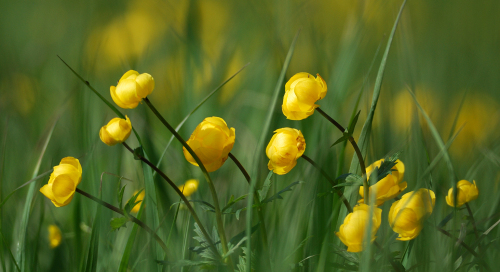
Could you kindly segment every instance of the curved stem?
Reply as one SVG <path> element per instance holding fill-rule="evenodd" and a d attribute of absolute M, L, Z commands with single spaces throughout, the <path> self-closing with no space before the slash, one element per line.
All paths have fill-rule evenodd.
<path fill-rule="evenodd" d="M 214 244 L 209 235 L 203 226 L 199 218 L 188 200 L 184 195 L 168 176 L 165 174 L 153 164 L 148 160 L 139 154 L 135 153 L 125 142 L 121 143 L 124 145 L 126 149 L 136 156 L 142 161 L 148 165 L 167 181 L 169 184 L 181 198 L 184 202 L 194 219 L 200 228 L 205 238 L 209 243 L 214 253 L 218 255 L 218 252 Z"/>
<path fill-rule="evenodd" d="M 132 221 L 151 234 L 166 253 L 167 253 L 167 248 L 166 246 L 159 236 L 148 226 L 143 222 L 130 214 L 125 215 Z M 124 212 L 117 207 L 114 206 L 93 196 L 86 192 L 78 188 L 76 188 L 76 192 L 77 192 L 86 197 L 107 208 L 117 213 L 125 216 Z"/>
<path fill-rule="evenodd" d="M 336 185 L 337 185 L 333 179 L 329 177 L 327 173 L 309 157 L 303 154 L 302 157 L 318 170 L 319 170 L 322 175 L 329 181 L 332 187 Z M 333 187 L 334 190 L 343 202 L 350 214 L 351 212 L 352 214 L 353 210 L 350 204 L 346 198 L 343 195 L 342 191 L 338 189 L 334 188 Z"/>
<path fill-rule="evenodd" d="M 351 135 L 348 139 L 349 141 L 353 147 L 358 158 L 358 162 L 359 162 L 363 178 L 364 194 L 364 202 L 365 204 L 369 204 L 369 189 L 368 178 L 366 174 L 366 168 L 363 157 L 358 145 L 357 144 L 352 136 Z M 327 114 L 320 108 L 319 107 L 315 109 L 330 122 L 334 125 L 343 133 L 344 133 L 346 129 L 335 120 Z"/>
<path fill-rule="evenodd" d="M 157 117 L 177 139 L 196 161 L 203 173 L 206 179 L 210 189 L 214 204 L 216 216 L 217 227 L 221 241 L 223 252 L 225 254 L 228 252 L 227 241 L 224 228 L 222 219 L 222 215 L 219 204 L 216 190 L 210 177 L 205 167 L 197 155 L 181 136 L 177 132 L 163 117 L 152 104 L 147 97 L 143 99 L 146 104 Z M 232 270 L 233 266 L 230 256 L 228 259 L 228 263 Z"/>

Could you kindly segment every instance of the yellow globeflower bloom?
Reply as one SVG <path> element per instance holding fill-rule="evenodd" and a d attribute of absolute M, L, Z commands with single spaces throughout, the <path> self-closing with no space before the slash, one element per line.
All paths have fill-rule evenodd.
<path fill-rule="evenodd" d="M 194 193 L 196 191 L 197 191 L 199 185 L 199 181 L 196 179 L 191 179 L 187 181 L 186 182 L 186 183 L 178 187 L 180 191 L 184 194 L 184 196 L 188 197 Z"/>
<path fill-rule="evenodd" d="M 467 203 L 478 198 L 478 189 L 475 182 L 471 183 L 469 181 L 465 180 L 460 180 L 457 184 L 456 186 L 458 190 L 457 195 L 457 207 L 459 207 L 466 203 Z M 446 197 L 446 201 L 449 206 L 454 207 L 454 195 L 453 188 L 450 188 Z"/>
<path fill-rule="evenodd" d="M 399 234 L 398 240 L 404 241 L 411 240 L 418 236 L 423 226 L 424 220 L 432 213 L 435 202 L 435 195 L 433 191 L 426 189 L 421 189 L 415 192 L 410 192 L 403 195 L 401 199 L 393 203 L 390 209 L 388 218 L 390 226 L 395 232 Z"/>
<path fill-rule="evenodd" d="M 274 134 L 266 148 L 266 155 L 270 160 L 268 164 L 269 170 L 273 170 L 274 173 L 281 175 L 288 173 L 297 163 L 297 159 L 301 157 L 305 151 L 306 145 L 305 140 L 300 130 L 289 128 L 282 128 L 275 131 Z"/>
<path fill-rule="evenodd" d="M 137 201 L 141 201 L 141 202 L 135 205 L 131 211 L 131 213 L 137 213 L 139 210 L 143 202 L 145 195 L 145 190 L 144 190 L 137 196 L 136 201 L 137 203 Z M 133 195 L 135 195 L 139 192 L 136 190 Z"/>
<path fill-rule="evenodd" d="M 54 169 L 47 184 L 43 186 L 39 191 L 49 198 L 56 207 L 61 207 L 66 205 L 70 203 L 74 195 L 77 186 L 81 181 L 82 173 L 82 169 L 79 160 L 75 158 L 71 157 L 67 157 L 62 159 L 59 165 L 54 167 Z"/>
<path fill-rule="evenodd" d="M 344 221 L 339 230 L 336 234 L 344 244 L 348 247 L 347 251 L 352 252 L 359 252 L 363 250 L 363 245 L 364 239 L 369 222 L 370 211 L 370 207 L 365 204 L 359 204 L 353 208 L 353 212 L 347 215 Z M 377 237 L 375 236 L 380 226 L 381 222 L 382 209 L 374 207 L 372 220 L 371 225 L 371 235 L 370 240 L 372 243 L 375 239 Z"/>
<path fill-rule="evenodd" d="M 218 117 L 207 117 L 198 125 L 188 140 L 187 143 L 192 149 L 201 161 L 209 173 L 215 171 L 221 167 L 227 159 L 229 153 L 233 147 L 235 139 L 235 128 L 229 128 L 224 120 Z M 187 161 L 194 165 L 199 166 L 184 146 L 183 148 L 184 155 Z"/>
<path fill-rule="evenodd" d="M 130 70 L 124 74 L 119 81 L 116 87 L 111 85 L 110 89 L 110 93 L 113 100 L 119 107 L 131 109 L 136 108 L 139 102 L 153 91 L 155 84 L 153 77 L 147 73 L 140 74 L 136 71 Z"/>
<path fill-rule="evenodd" d="M 59 228 L 55 225 L 49 225 L 48 229 L 49 233 L 49 238 L 50 246 L 51 248 L 55 248 L 59 246 L 61 242 L 62 238 L 61 232 Z"/>
<path fill-rule="evenodd" d="M 293 76 L 285 85 L 285 93 L 283 101 L 282 110 L 287 119 L 296 120 L 301 120 L 306 118 L 314 113 L 315 108 L 320 106 L 315 104 L 315 102 L 324 98 L 327 92 L 326 82 L 325 82 L 318 73 L 316 78 L 309 73 L 301 72 Z"/>
<path fill-rule="evenodd" d="M 124 142 L 129 136 L 132 130 L 132 126 L 129 118 L 125 115 L 126 119 L 114 118 L 110 120 L 108 124 L 102 127 L 99 133 L 100 138 L 103 142 L 109 146 L 112 146 L 118 143 Z"/>
<path fill-rule="evenodd" d="M 376 205 L 380 206 L 386 201 L 394 198 L 400 194 L 407 186 L 407 182 L 402 182 L 404 175 L 405 169 L 404 165 L 400 160 L 396 160 L 396 165 L 392 168 L 392 172 L 385 177 L 369 188 L 371 196 L 373 190 L 375 190 L 376 196 Z M 375 167 L 380 167 L 384 159 L 382 159 L 377 161 L 371 165 L 366 169 L 367 175 L 369 178 Z M 358 201 L 363 203 L 364 191 L 364 187 L 360 185 L 359 192 L 362 198 Z"/>

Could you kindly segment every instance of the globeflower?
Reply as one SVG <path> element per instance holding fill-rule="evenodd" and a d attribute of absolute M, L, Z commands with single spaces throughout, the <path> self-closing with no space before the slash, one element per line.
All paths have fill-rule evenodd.
<path fill-rule="evenodd" d="M 467 203 L 478 198 L 478 189 L 475 182 L 471 183 L 469 181 L 465 180 L 460 180 L 457 184 L 456 186 L 458 190 L 457 195 L 457 200 L 456 207 L 459 207 L 466 203 Z M 454 199 L 454 195 L 453 188 L 450 188 L 446 197 L 446 201 L 449 206 L 454 207 L 455 207 Z"/>
<path fill-rule="evenodd" d="M 218 117 L 207 117 L 198 125 L 188 140 L 187 143 L 202 162 L 208 172 L 213 172 L 220 168 L 228 158 L 229 153 L 232 149 L 235 141 L 235 128 L 229 128 L 224 120 Z M 187 161 L 194 165 L 199 166 L 198 164 L 185 147 L 183 147 L 184 155 Z"/>
<path fill-rule="evenodd" d="M 141 202 L 137 204 L 132 208 L 131 213 L 135 213 L 139 212 L 141 206 L 143 202 L 145 196 L 145 192 L 144 190 L 137 196 L 136 201 L 137 203 L 137 201 L 141 201 Z M 133 195 L 135 195 L 139 192 L 136 190 Z"/>
<path fill-rule="evenodd" d="M 55 248 L 59 246 L 61 242 L 62 238 L 61 232 L 59 228 L 55 225 L 49 225 L 48 229 L 49 233 L 49 238 L 50 246 L 51 248 Z"/>
<path fill-rule="evenodd" d="M 140 74 L 136 71 L 130 70 L 124 74 L 119 81 L 116 87 L 111 85 L 110 89 L 110 93 L 113 100 L 119 107 L 127 109 L 132 109 L 136 107 L 143 98 L 152 93 L 155 85 L 154 79 L 150 74 L 146 73 Z"/>
<path fill-rule="evenodd" d="M 279 175 L 283 175 L 289 172 L 296 165 L 297 161 L 304 153 L 306 146 L 305 140 L 300 130 L 289 128 L 282 128 L 275 131 L 274 134 L 266 148 L 266 154 L 269 159 L 268 169 Z"/>
<path fill-rule="evenodd" d="M 345 219 L 339 230 L 336 234 L 343 243 L 348 247 L 346 251 L 353 252 L 359 252 L 363 250 L 363 243 L 365 238 L 366 230 L 370 223 L 370 207 L 363 203 L 353 207 L 353 212 L 348 214 Z M 380 226 L 382 211 L 380 208 L 374 207 L 371 224 L 371 232 L 370 242 L 373 242 L 376 238 L 376 234 Z"/>
<path fill-rule="evenodd" d="M 314 113 L 315 108 L 320 106 L 315 104 L 315 102 L 324 98 L 327 92 L 327 88 L 326 83 L 318 73 L 316 78 L 312 75 L 304 71 L 293 76 L 285 85 L 285 94 L 283 100 L 282 110 L 287 119 L 296 120 L 301 120 L 306 118 Z"/>
<path fill-rule="evenodd" d="M 396 165 L 391 169 L 392 171 L 385 177 L 373 185 L 369 187 L 370 195 L 372 195 L 372 190 L 375 190 L 376 198 L 376 205 L 380 206 L 386 201 L 394 198 L 400 194 L 407 186 L 407 182 L 402 182 L 404 175 L 405 169 L 404 164 L 400 160 L 396 160 Z M 367 177 L 370 177 L 370 175 L 376 167 L 380 167 L 384 160 L 385 159 L 381 159 L 372 164 L 366 169 Z M 363 203 L 364 191 L 364 187 L 360 185 L 359 192 L 362 198 L 358 201 Z"/>
<path fill-rule="evenodd" d="M 390 209 L 388 218 L 390 226 L 395 232 L 399 234 L 398 240 L 404 241 L 411 240 L 418 236 L 423 227 L 424 220 L 432 213 L 435 202 L 435 195 L 433 191 L 426 189 L 421 189 L 415 192 L 410 192 L 403 195 L 401 199 L 393 203 Z"/>
<path fill-rule="evenodd" d="M 70 203 L 74 195 L 77 186 L 81 181 L 82 173 L 82 169 L 79 160 L 75 158 L 71 157 L 67 157 L 62 159 L 59 165 L 54 167 L 48 183 L 41 188 L 40 191 L 42 193 L 48 198 L 49 198 L 56 207 L 61 207 L 66 205 Z"/>
<path fill-rule="evenodd" d="M 110 120 L 108 124 L 102 127 L 99 134 L 101 141 L 109 146 L 112 146 L 118 143 L 123 143 L 129 136 L 132 130 L 132 126 L 129 118 L 125 115 L 126 119 L 114 118 Z"/>
<path fill-rule="evenodd" d="M 196 179 L 191 179 L 187 181 L 186 182 L 186 183 L 178 187 L 181 192 L 187 197 L 191 196 L 193 193 L 197 191 L 199 185 L 199 181 Z"/>

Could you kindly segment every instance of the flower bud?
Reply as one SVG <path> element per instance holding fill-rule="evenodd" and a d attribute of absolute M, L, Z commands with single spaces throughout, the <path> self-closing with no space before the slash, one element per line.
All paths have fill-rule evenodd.
<path fill-rule="evenodd" d="M 287 119 L 296 120 L 301 120 L 306 118 L 314 113 L 315 108 L 320 107 L 314 103 L 324 98 L 327 92 L 326 82 L 325 82 L 318 73 L 316 78 L 309 73 L 301 72 L 293 76 L 285 85 L 285 93 L 283 101 L 282 110 Z"/>
<path fill-rule="evenodd" d="M 124 74 L 119 81 L 116 87 L 111 85 L 110 89 L 110 93 L 113 100 L 119 107 L 127 109 L 131 109 L 136 108 L 139 102 L 153 91 L 155 84 L 153 77 L 147 73 L 140 74 L 136 71 L 130 70 Z"/>
<path fill-rule="evenodd" d="M 305 150 L 306 146 L 305 140 L 300 130 L 289 128 L 282 128 L 275 131 L 266 149 L 266 155 L 270 160 L 268 164 L 269 170 L 273 170 L 274 173 L 281 175 L 288 173 L 296 164 L 298 158 L 302 156 Z"/>
<path fill-rule="evenodd" d="M 186 182 L 186 183 L 178 187 L 181 192 L 187 197 L 191 196 L 195 191 L 197 191 L 199 185 L 199 181 L 196 179 L 191 179 L 187 181 Z"/>
<path fill-rule="evenodd" d="M 395 232 L 399 234 L 398 240 L 404 241 L 411 240 L 418 236 L 423 227 L 424 221 L 432 212 L 435 204 L 435 195 L 433 191 L 426 189 L 421 189 L 415 192 L 410 192 L 403 195 L 401 199 L 393 203 L 390 209 L 388 218 L 390 226 Z"/>
<path fill-rule="evenodd" d="M 145 190 L 142 190 L 140 194 L 136 197 L 136 201 L 135 202 L 141 201 L 141 202 L 137 204 L 132 208 L 131 213 L 135 213 L 139 212 L 141 206 L 143 202 L 145 195 Z M 135 196 L 138 192 L 139 191 L 135 190 L 133 195 Z"/>
<path fill-rule="evenodd" d="M 336 234 L 343 243 L 348 247 L 346 251 L 353 252 L 359 252 L 363 250 L 363 244 L 367 230 L 366 230 L 371 222 L 371 233 L 370 242 L 373 242 L 376 238 L 376 234 L 381 224 L 381 219 L 382 209 L 374 207 L 374 211 L 370 211 L 370 207 L 367 205 L 362 203 L 354 207 L 353 212 L 348 214 L 345 219 L 339 230 Z M 373 213 L 372 222 L 369 221 L 370 213 L 371 212 Z"/>
<path fill-rule="evenodd" d="M 61 232 L 59 228 L 55 225 L 49 225 L 48 229 L 49 233 L 49 238 L 50 246 L 51 248 L 55 248 L 59 246 L 61 242 L 62 238 Z"/>
<path fill-rule="evenodd" d="M 404 164 L 400 160 L 396 160 L 396 165 L 391 169 L 392 171 L 387 176 L 380 180 L 369 188 L 370 194 L 372 196 L 372 190 L 375 190 L 376 198 L 376 205 L 380 206 L 386 201 L 394 198 L 400 194 L 407 186 L 407 182 L 402 182 L 404 175 L 405 169 Z M 377 161 L 371 165 L 366 169 L 367 176 L 370 177 L 370 175 L 376 167 L 380 167 L 384 160 L 382 159 Z M 360 185 L 359 192 L 362 198 L 358 201 L 363 203 L 364 191 L 364 187 Z"/>
<path fill-rule="evenodd" d="M 229 153 L 233 147 L 235 139 L 235 128 L 229 128 L 224 120 L 218 117 L 207 117 L 198 125 L 188 140 L 187 143 L 199 158 L 208 172 L 212 172 L 215 171 L 221 167 L 227 159 Z M 184 155 L 187 161 L 194 165 L 199 166 L 187 149 L 183 147 Z"/>
<path fill-rule="evenodd" d="M 118 143 L 124 142 L 129 136 L 132 130 L 132 126 L 129 118 L 125 115 L 126 119 L 114 118 L 110 120 L 108 124 L 102 127 L 99 133 L 100 138 L 103 142 L 109 146 L 112 146 Z"/>
<path fill-rule="evenodd" d="M 475 182 L 471 183 L 469 181 L 465 180 L 460 180 L 457 184 L 456 186 L 458 190 L 457 195 L 457 207 L 459 207 L 466 203 L 467 203 L 478 198 L 478 189 Z M 453 207 L 455 206 L 454 199 L 454 195 L 453 188 L 450 188 L 446 197 L 446 201 L 449 206 Z"/>
<path fill-rule="evenodd" d="M 61 207 L 66 205 L 70 203 L 74 195 L 77 186 L 81 181 L 82 173 L 82 169 L 79 160 L 75 158 L 71 157 L 67 157 L 62 159 L 59 165 L 54 167 L 48 183 L 41 188 L 40 191 L 42 193 L 48 198 L 49 198 L 56 207 Z"/>

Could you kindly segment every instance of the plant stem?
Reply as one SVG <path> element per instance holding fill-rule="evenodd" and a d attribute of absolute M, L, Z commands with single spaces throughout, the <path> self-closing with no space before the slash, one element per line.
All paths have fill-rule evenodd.
<path fill-rule="evenodd" d="M 351 135 L 348 139 L 351 144 L 353 147 L 358 158 L 358 162 L 359 162 L 363 178 L 364 194 L 364 202 L 365 204 L 369 204 L 369 189 L 368 178 L 366 174 L 366 168 L 362 154 L 357 144 L 352 136 Z M 345 128 L 336 121 L 322 110 L 319 106 L 316 110 L 317 111 L 330 122 L 334 125 L 343 133 L 345 132 Z M 353 132 L 348 132 L 351 133 Z"/>
<path fill-rule="evenodd" d="M 142 161 L 148 165 L 167 181 L 169 184 L 181 198 L 183 200 L 194 219 L 199 226 L 206 240 L 210 243 L 210 247 L 214 250 L 214 253 L 218 255 L 218 252 L 214 244 L 209 235 L 203 226 L 199 218 L 190 203 L 184 195 L 168 176 L 165 174 L 153 164 L 148 160 L 139 154 L 134 153 L 134 152 L 125 142 L 121 143 L 125 146 L 125 148 L 138 157 Z"/>
<path fill-rule="evenodd" d="M 151 234 L 166 253 L 167 253 L 167 248 L 166 246 L 159 236 L 148 226 L 143 222 L 130 214 L 127 214 L 126 216 L 132 221 Z M 77 192 L 84 196 L 105 207 L 119 214 L 124 215 L 124 212 L 117 207 L 114 206 L 93 196 L 86 192 L 78 188 L 76 188 L 76 192 Z"/>
<path fill-rule="evenodd" d="M 329 181 L 332 186 L 332 187 L 336 185 L 337 185 L 333 179 L 329 177 L 327 173 L 317 164 L 310 158 L 307 156 L 303 154 L 302 157 L 318 170 L 319 170 L 322 175 Z M 346 198 L 343 195 L 342 191 L 338 189 L 334 188 L 333 187 L 334 190 L 343 202 L 350 214 L 351 212 L 352 214 L 353 210 L 350 204 Z"/>
<path fill-rule="evenodd" d="M 143 99 L 146 104 L 157 117 L 177 139 L 183 146 L 191 155 L 195 160 L 201 169 L 206 179 L 210 189 L 214 204 L 216 216 L 217 227 L 221 241 L 223 252 L 224 255 L 228 252 L 227 241 L 224 228 L 222 219 L 222 215 L 219 204 L 216 190 L 210 177 L 208 172 L 199 158 L 189 145 L 186 142 L 177 132 L 163 117 L 152 104 L 147 97 Z M 231 258 L 228 258 L 228 263 L 231 269 L 234 270 Z"/>
<path fill-rule="evenodd" d="M 468 203 L 465 203 L 465 205 L 467 209 L 470 216 L 470 220 L 473 226 L 473 227 L 475 234 L 476 238 L 478 238 L 479 237 L 478 232 L 476 227 L 476 223 L 474 218 L 473 215 L 472 211 Z"/>

